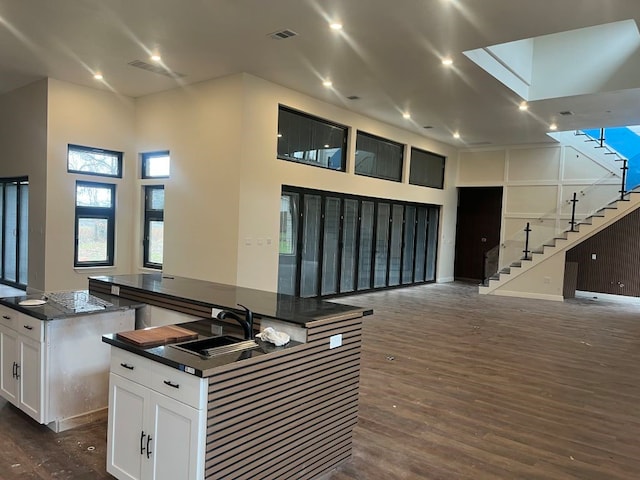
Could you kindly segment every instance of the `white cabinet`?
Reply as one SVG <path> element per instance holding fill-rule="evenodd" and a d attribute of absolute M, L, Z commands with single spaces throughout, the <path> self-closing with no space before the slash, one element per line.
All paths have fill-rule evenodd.
<path fill-rule="evenodd" d="M 58 432 L 96 419 L 100 412 L 105 415 L 108 402 L 110 348 L 100 340 L 102 334 L 134 329 L 135 312 L 131 310 L 104 312 L 88 315 L 81 315 L 46 321 L 27 315 L 0 304 L 0 395 L 39 422 Z"/>
<path fill-rule="evenodd" d="M 42 424 L 44 416 L 42 375 L 44 369 L 42 321 L 15 312 L 9 313 L 4 308 L 0 313 L 2 319 L 0 323 L 0 395 L 32 417 Z M 11 315 L 10 319 L 6 318 Z"/>
<path fill-rule="evenodd" d="M 195 377 L 150 360 L 112 347 L 108 428 L 107 471 L 120 480 L 200 480 L 204 478 L 204 455 L 207 381 L 203 379 Z"/>

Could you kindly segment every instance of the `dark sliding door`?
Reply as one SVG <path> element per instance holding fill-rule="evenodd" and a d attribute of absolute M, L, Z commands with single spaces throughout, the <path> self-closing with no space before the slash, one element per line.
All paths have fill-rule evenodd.
<path fill-rule="evenodd" d="M 303 297 L 329 296 L 352 292 L 434 281 L 437 244 L 439 207 L 352 196 L 285 186 L 281 196 L 279 273 L 278 292 Z"/>
<path fill-rule="evenodd" d="M 26 288 L 28 279 L 28 202 L 29 186 L 27 178 L 19 178 L 15 179 L 0 179 L 0 283 L 11 285 L 20 288 Z"/>

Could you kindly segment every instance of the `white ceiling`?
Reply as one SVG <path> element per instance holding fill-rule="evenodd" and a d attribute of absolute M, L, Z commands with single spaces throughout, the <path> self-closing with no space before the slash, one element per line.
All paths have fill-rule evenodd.
<path fill-rule="evenodd" d="M 238 72 L 246 72 L 369 116 L 454 145 L 469 146 L 484 144 L 502 145 L 553 142 L 546 134 L 550 122 L 557 121 L 560 130 L 640 124 L 640 71 L 630 67 L 626 73 L 636 88 L 530 102 L 529 112 L 520 112 L 517 107 L 522 99 L 464 56 L 461 52 L 491 45 L 629 19 L 640 20 L 640 0 L 186 0 L 0 0 L 0 94 L 47 76 L 97 88 L 109 88 L 122 95 L 136 97 Z M 137 59 L 151 63 L 148 55 L 158 48 L 167 67 L 186 76 L 178 80 L 127 65 Z M 565 64 L 556 74 L 561 78 L 590 58 L 591 51 L 576 51 L 575 63 Z M 272 40 L 268 34 L 283 29 L 291 29 L 299 35 L 285 40 Z M 328 21 L 338 20 L 345 26 L 341 32 L 329 30 Z M 452 68 L 442 66 L 441 57 L 451 55 L 455 62 Z M 96 70 L 104 74 L 104 85 L 91 77 Z M 321 86 L 324 78 L 332 79 L 332 89 Z M 402 119 L 402 111 L 411 111 L 411 120 Z M 452 133 L 459 129 L 462 139 L 454 141 Z M 573 111 L 573 116 L 560 116 L 560 111 Z M 355 94 L 360 100 L 346 99 Z"/>

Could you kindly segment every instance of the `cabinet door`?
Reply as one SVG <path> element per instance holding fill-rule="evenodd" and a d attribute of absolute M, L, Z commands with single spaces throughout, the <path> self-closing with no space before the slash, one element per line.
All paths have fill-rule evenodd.
<path fill-rule="evenodd" d="M 17 406 L 18 404 L 18 391 L 17 387 L 18 383 L 16 379 L 17 349 L 17 335 L 15 331 L 0 324 L 0 395 L 10 402 Z"/>
<path fill-rule="evenodd" d="M 149 454 L 150 460 L 148 466 L 151 470 L 150 474 L 144 477 L 155 480 L 199 480 L 203 478 L 204 430 L 205 410 L 198 410 L 161 394 L 152 392 L 149 413 L 149 422 L 154 425 L 151 444 L 153 449 Z"/>
<path fill-rule="evenodd" d="M 146 452 L 149 434 L 153 435 L 153 432 L 145 430 L 143 423 L 145 406 L 149 400 L 149 389 L 112 373 L 110 373 L 110 386 L 108 420 L 107 471 L 120 480 L 138 480 L 142 478 L 142 472 L 143 458 L 146 464 Z"/>
<path fill-rule="evenodd" d="M 42 350 L 42 344 L 34 340 L 18 335 L 18 343 L 19 383 L 19 408 L 40 423 L 43 423 L 44 418 L 43 413 L 43 388 L 42 381 L 44 368 Z"/>

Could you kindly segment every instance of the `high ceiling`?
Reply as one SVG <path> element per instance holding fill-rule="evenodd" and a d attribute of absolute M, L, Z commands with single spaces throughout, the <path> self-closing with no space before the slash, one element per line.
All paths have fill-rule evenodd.
<path fill-rule="evenodd" d="M 554 142 L 546 134 L 550 123 L 556 121 L 560 130 L 640 124 L 640 71 L 625 71 L 625 75 L 637 81 L 635 88 L 529 102 L 529 111 L 519 111 L 520 97 L 464 56 L 462 51 L 623 20 L 640 20 L 640 0 L 325 0 L 0 0 L 0 94 L 45 77 L 49 77 L 136 97 L 242 71 L 428 137 L 458 146 L 503 145 Z M 168 70 L 186 75 L 179 79 L 130 66 L 135 59 L 153 65 L 149 57 L 157 51 Z M 561 77 L 586 61 L 593 52 L 576 50 L 574 62 L 566 63 L 552 73 Z M 268 34 L 288 28 L 298 35 L 277 41 Z M 332 20 L 344 24 L 340 32 L 328 28 Z M 455 63 L 450 67 L 442 66 L 441 59 L 450 55 Z M 102 82 L 92 78 L 97 71 L 104 75 Z M 327 78 L 333 82 L 331 89 L 321 85 Z M 401 113 L 410 111 L 411 119 L 404 119 Z M 570 117 L 558 114 L 564 111 L 574 112 Z M 460 140 L 451 136 L 459 130 Z"/>

